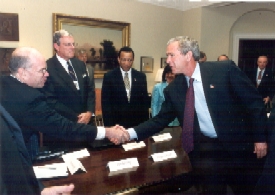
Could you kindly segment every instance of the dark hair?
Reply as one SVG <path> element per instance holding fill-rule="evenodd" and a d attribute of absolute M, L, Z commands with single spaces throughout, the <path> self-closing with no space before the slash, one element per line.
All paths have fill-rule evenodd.
<path fill-rule="evenodd" d="M 127 53 L 131 52 L 133 55 L 133 59 L 134 57 L 134 50 L 133 52 L 132 48 L 125 46 L 121 48 L 118 53 L 118 57 L 120 57 L 121 52 L 127 52 Z"/>
<path fill-rule="evenodd" d="M 200 58 L 204 58 L 206 55 L 203 51 L 200 51 Z"/>
<path fill-rule="evenodd" d="M 166 65 L 163 72 L 162 77 L 162 82 L 165 82 L 166 81 L 165 77 L 167 73 L 172 73 L 172 70 L 170 66 L 168 65 Z"/>

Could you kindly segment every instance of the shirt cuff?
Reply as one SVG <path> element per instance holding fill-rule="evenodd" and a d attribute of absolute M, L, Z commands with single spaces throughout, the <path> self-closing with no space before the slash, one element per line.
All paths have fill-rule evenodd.
<path fill-rule="evenodd" d="M 137 139 L 138 139 L 136 131 L 135 132 L 134 128 L 131 128 L 127 129 L 127 130 L 130 136 L 130 140 Z"/>
<path fill-rule="evenodd" d="M 105 138 L 106 132 L 105 128 L 102 126 L 98 126 L 97 129 L 97 133 L 96 140 L 101 140 Z"/>

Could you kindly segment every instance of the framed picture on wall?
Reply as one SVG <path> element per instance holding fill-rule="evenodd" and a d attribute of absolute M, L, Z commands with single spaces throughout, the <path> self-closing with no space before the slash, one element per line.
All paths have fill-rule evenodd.
<path fill-rule="evenodd" d="M 141 72 L 150 73 L 154 72 L 153 71 L 153 63 L 154 59 L 152 57 L 142 56 L 141 57 L 140 64 L 140 68 Z"/>
<path fill-rule="evenodd" d="M 18 14 L 14 13 L 0 13 L 0 41 L 19 41 L 19 27 L 18 18 Z"/>
<path fill-rule="evenodd" d="M 167 58 L 165 57 L 166 58 L 161 58 L 161 63 L 160 68 L 164 68 L 167 64 L 166 62 Z"/>
<path fill-rule="evenodd" d="M 15 49 L 16 48 L 0 48 L 0 74 L 5 75 L 9 75 L 10 73 L 8 66 L 12 53 Z"/>

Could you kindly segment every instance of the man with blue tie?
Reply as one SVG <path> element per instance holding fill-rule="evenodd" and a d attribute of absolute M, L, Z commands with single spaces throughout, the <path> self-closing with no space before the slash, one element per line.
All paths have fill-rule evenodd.
<path fill-rule="evenodd" d="M 136 139 L 141 140 L 163 130 L 173 119 L 177 117 L 183 130 L 182 132 L 183 140 L 183 147 L 188 154 L 193 167 L 191 183 L 201 186 L 203 194 L 226 194 L 226 186 L 229 185 L 236 194 L 246 193 L 250 193 L 253 189 L 257 179 L 257 173 L 250 173 L 251 169 L 256 172 L 260 169 L 260 164 L 257 159 L 262 158 L 266 155 L 267 150 L 265 126 L 266 120 L 266 116 L 262 99 L 257 90 L 243 72 L 235 65 L 233 61 L 219 62 L 209 62 L 199 63 L 199 47 L 197 41 L 188 37 L 183 36 L 170 39 L 167 45 L 166 56 L 167 54 L 167 63 L 171 66 L 173 73 L 177 74 L 176 79 L 167 86 L 164 90 L 165 100 L 158 115 L 148 121 L 128 130 L 131 139 Z M 250 119 L 251 123 L 251 129 L 246 128 L 245 119 Z"/>

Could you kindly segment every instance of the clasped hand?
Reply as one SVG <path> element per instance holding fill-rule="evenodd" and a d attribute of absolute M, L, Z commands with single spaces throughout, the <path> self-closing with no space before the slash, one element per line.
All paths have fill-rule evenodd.
<path fill-rule="evenodd" d="M 130 136 L 127 130 L 125 130 L 125 128 L 121 126 L 117 125 L 115 126 L 114 126 L 110 128 L 106 128 L 106 137 L 112 142 L 117 145 L 123 143 L 124 143 L 130 140 Z"/>

